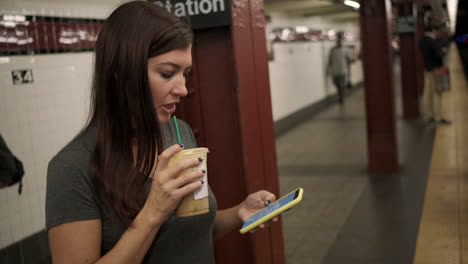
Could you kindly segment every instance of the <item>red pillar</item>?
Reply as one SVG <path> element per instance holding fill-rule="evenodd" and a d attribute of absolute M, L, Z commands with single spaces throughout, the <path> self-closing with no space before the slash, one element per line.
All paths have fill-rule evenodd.
<path fill-rule="evenodd" d="M 360 21 L 362 41 L 363 56 L 364 78 L 366 112 L 368 147 L 368 168 L 370 172 L 393 172 L 397 170 L 398 166 L 396 133 L 395 130 L 395 120 L 393 68 L 393 63 L 391 43 L 391 5 L 390 0 L 367 0 L 361 1 L 360 16 Z"/>
<path fill-rule="evenodd" d="M 400 38 L 400 51 L 402 86 L 403 114 L 405 118 L 418 118 L 420 114 L 419 111 L 419 100 L 418 81 L 417 56 L 419 53 L 416 36 L 417 24 L 417 15 L 415 4 L 410 2 L 398 4 L 398 14 L 400 18 L 403 17 L 411 19 L 414 21 L 414 32 L 404 32 L 399 34 Z"/>
<path fill-rule="evenodd" d="M 416 30 L 415 34 L 416 48 L 415 57 L 416 55 L 416 67 L 417 85 L 418 95 L 422 95 L 424 87 L 424 68 L 423 59 L 422 55 L 420 51 L 419 43 L 424 34 L 424 17 L 422 13 L 423 12 L 418 12 L 417 19 Z"/>
<path fill-rule="evenodd" d="M 257 190 L 266 189 L 279 196 L 279 190 L 274 133 L 270 94 L 264 22 L 263 2 L 256 0 L 244 0 L 240 1 L 231 1 L 232 23 L 231 27 L 220 27 L 195 31 L 193 66 L 193 73 L 188 84 L 189 95 L 183 101 L 178 114 L 192 126 L 199 145 L 208 147 L 210 151 L 208 158 L 208 181 L 218 201 L 218 209 L 223 209 L 237 205 L 249 194 Z M 270 228 L 241 236 L 237 229 L 215 243 L 216 262 L 224 264 L 285 264 L 281 223 L 272 223 Z"/>
<path fill-rule="evenodd" d="M 269 189 L 278 194 L 279 190 L 274 131 L 269 83 L 268 56 L 265 35 L 265 28 L 266 22 L 263 7 L 263 1 L 250 0 L 248 1 L 232 1 L 232 12 L 233 22 L 232 26 L 233 48 L 236 67 L 238 89 L 239 111 L 241 123 L 244 149 L 244 162 L 246 177 L 246 190 L 250 193 L 263 188 Z M 259 232 L 252 236 L 255 263 L 275 264 L 284 263 L 282 230 L 278 224 L 268 232 Z M 247 2 L 248 5 L 242 4 Z"/>

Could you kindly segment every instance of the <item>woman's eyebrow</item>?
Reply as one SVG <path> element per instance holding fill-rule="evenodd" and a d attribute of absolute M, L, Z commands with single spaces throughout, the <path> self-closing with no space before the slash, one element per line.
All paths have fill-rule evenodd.
<path fill-rule="evenodd" d="M 180 69 L 181 67 L 180 65 L 170 62 L 163 62 L 156 65 L 168 65 L 173 67 L 177 69 Z"/>
<path fill-rule="evenodd" d="M 171 66 L 176 69 L 178 70 L 182 68 L 181 66 L 175 63 L 169 62 L 164 62 L 157 64 L 158 66 L 161 65 L 167 65 Z M 193 65 L 189 65 L 186 69 L 190 69 L 192 66 Z"/>

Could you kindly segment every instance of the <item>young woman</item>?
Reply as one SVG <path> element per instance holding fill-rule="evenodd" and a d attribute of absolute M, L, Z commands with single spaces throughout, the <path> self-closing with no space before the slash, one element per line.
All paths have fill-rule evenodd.
<path fill-rule="evenodd" d="M 181 149 L 197 147 L 190 127 L 181 121 L 180 128 L 185 146 L 175 144 L 174 129 L 169 121 L 181 97 L 187 95 L 186 78 L 192 65 L 191 50 L 193 36 L 189 26 L 163 8 L 145 1 L 137 1 L 124 4 L 116 9 L 105 22 L 97 40 L 90 120 L 84 130 L 51 160 L 48 171 L 46 206 L 46 224 L 48 231 L 53 262 L 57 264 L 90 263 L 144 263 L 171 264 L 178 263 L 203 264 L 214 263 L 213 240 L 238 227 L 245 219 L 264 206 L 266 200 L 274 200 L 276 196 L 266 191 L 260 191 L 250 195 L 239 205 L 229 209 L 218 211 L 213 193 L 209 190 L 210 212 L 198 216 L 178 218 L 173 213 L 181 198 L 202 186 L 203 171 L 195 170 L 180 177 L 174 177 L 180 172 L 199 165 L 200 161 L 196 158 L 179 163 L 176 167 L 168 168 L 168 160 Z"/>

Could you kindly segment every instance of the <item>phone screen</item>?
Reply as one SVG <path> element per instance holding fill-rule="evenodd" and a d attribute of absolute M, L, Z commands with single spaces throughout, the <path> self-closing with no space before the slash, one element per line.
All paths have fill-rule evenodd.
<path fill-rule="evenodd" d="M 256 213 L 247 219 L 244 223 L 242 227 L 243 228 L 255 222 L 263 217 L 280 208 L 291 202 L 295 199 L 296 199 L 299 193 L 299 190 L 296 191 L 282 198 L 276 202 L 266 207 L 260 211 Z"/>

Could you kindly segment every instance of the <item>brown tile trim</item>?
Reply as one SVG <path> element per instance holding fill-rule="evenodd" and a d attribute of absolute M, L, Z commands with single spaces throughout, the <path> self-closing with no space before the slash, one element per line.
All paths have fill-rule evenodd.
<path fill-rule="evenodd" d="M 73 18 L 59 17 L 37 16 L 12 15 L 0 14 L 0 56 L 28 55 L 37 54 L 49 54 L 69 52 L 81 52 L 94 50 L 96 39 L 104 20 L 98 19 Z"/>

